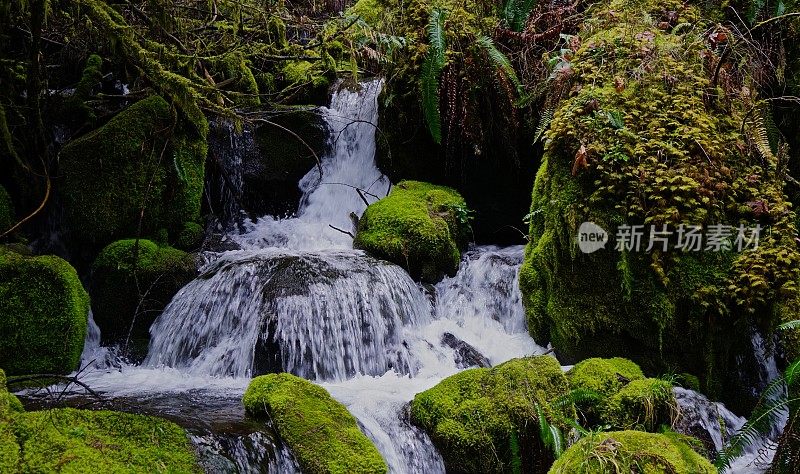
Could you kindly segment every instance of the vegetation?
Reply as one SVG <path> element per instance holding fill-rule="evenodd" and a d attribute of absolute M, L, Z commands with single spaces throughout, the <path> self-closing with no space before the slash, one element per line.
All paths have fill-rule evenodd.
<path fill-rule="evenodd" d="M 243 398 L 244 407 L 250 415 L 268 417 L 272 422 L 283 440 L 291 448 L 304 472 L 315 473 L 385 473 L 389 469 L 372 442 L 360 431 L 356 421 L 346 408 L 332 398 L 324 388 L 287 373 L 257 376 L 251 382 Z"/>
<path fill-rule="evenodd" d="M 147 240 L 128 239 L 115 242 L 102 249 L 92 267 L 92 283 L 90 290 L 94 318 L 107 342 L 120 342 L 127 347 L 131 342 L 144 348 L 149 337 L 149 329 L 155 319 L 179 289 L 195 277 L 195 258 L 185 252 Z"/>
<path fill-rule="evenodd" d="M 469 238 L 469 212 L 463 199 L 457 192 L 449 188 L 412 181 L 403 181 L 394 186 L 389 196 L 370 205 L 359 220 L 358 229 L 353 246 L 363 249 L 379 258 L 388 260 L 406 268 L 412 276 L 430 282 L 438 281 L 444 273 L 453 276 L 458 268 L 461 252 Z"/>
<path fill-rule="evenodd" d="M 580 440 L 566 451 L 553 465 L 549 474 L 562 474 L 579 472 L 588 474 L 623 473 L 633 472 L 652 473 L 672 472 L 677 473 L 705 473 L 712 474 L 717 472 L 712 464 L 694 451 L 690 443 L 678 434 L 656 434 L 637 431 L 619 431 L 593 434 Z"/>
<path fill-rule="evenodd" d="M 0 332 L 3 336 L 0 340 L 0 364 L 11 374 L 60 374 L 69 373 L 77 367 L 83 347 L 89 308 L 89 298 L 80 281 L 74 268 L 62 259 L 54 256 L 23 256 L 0 245 Z"/>
<path fill-rule="evenodd" d="M 569 386 L 556 359 L 545 356 L 510 360 L 491 369 L 469 369 L 447 378 L 431 389 L 416 395 L 411 404 L 411 420 L 426 431 L 444 458 L 448 472 L 502 472 L 510 470 L 519 455 L 519 445 L 529 446 L 534 449 L 524 449 L 521 461 L 524 472 L 538 472 L 552 463 L 552 454 L 541 439 L 538 428 L 539 421 L 567 430 L 565 419 L 574 420 L 574 410 L 571 404 L 559 404 L 552 401 L 569 394 Z"/>

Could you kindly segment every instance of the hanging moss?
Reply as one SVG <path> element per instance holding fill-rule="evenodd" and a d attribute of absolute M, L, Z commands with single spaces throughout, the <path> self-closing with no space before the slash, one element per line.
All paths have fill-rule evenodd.
<path fill-rule="evenodd" d="M 15 224 L 15 221 L 13 204 L 9 195 L 3 186 L 0 186 L 0 233 L 8 229 Z"/>
<path fill-rule="evenodd" d="M 331 397 L 325 389 L 301 378 L 285 373 L 255 377 L 251 382 L 243 398 L 244 405 L 248 413 L 254 416 L 268 416 L 297 459 L 303 471 L 311 474 L 332 473 L 385 473 L 388 469 L 379 452 L 368 438 L 359 430 L 357 422 L 345 407 Z"/>
<path fill-rule="evenodd" d="M 193 256 L 182 251 L 146 240 L 129 239 L 114 242 L 103 249 L 93 264 L 90 290 L 94 318 L 100 328 L 105 341 L 111 343 L 127 340 L 129 333 L 136 347 L 146 348 L 149 335 L 149 327 L 179 289 L 195 277 L 195 262 Z"/>
<path fill-rule="evenodd" d="M 93 122 L 96 118 L 93 109 L 85 103 L 92 95 L 93 91 L 99 86 L 102 79 L 102 57 L 92 53 L 86 61 L 81 78 L 76 87 L 73 93 L 65 102 L 65 117 L 69 122 L 77 125 L 89 122 Z"/>
<path fill-rule="evenodd" d="M 199 220 L 207 144 L 204 137 L 175 124 L 176 120 L 168 103 L 160 97 L 154 96 L 136 103 L 118 114 L 102 127 L 67 144 L 61 151 L 60 162 L 64 178 L 62 193 L 64 197 L 66 224 L 72 235 L 82 241 L 101 244 L 126 235 L 136 235 L 139 230 L 140 214 L 144 206 L 141 230 L 144 234 L 166 227 L 171 232 L 180 232 L 184 222 Z"/>
<path fill-rule="evenodd" d="M 89 298 L 81 283 L 75 270 L 66 261 L 54 256 L 26 257 L 11 251 L 4 247 L 0 247 L 0 347 L 0 365 L 10 374 L 69 373 L 77 367 L 82 350 L 86 331 Z"/>
<path fill-rule="evenodd" d="M 573 420 L 575 413 L 571 405 L 558 407 L 550 404 L 570 391 L 568 383 L 557 361 L 547 355 L 512 360 L 492 368 L 469 369 L 447 378 L 432 388 L 416 395 L 411 404 L 411 420 L 425 430 L 443 457 L 448 472 L 481 473 L 510 471 L 514 461 L 514 443 L 527 446 L 522 456 L 523 472 L 539 472 L 552 462 L 551 454 L 541 446 L 538 436 L 538 405 L 551 423 L 563 427 L 562 416 Z"/>
<path fill-rule="evenodd" d="M 762 322 L 774 303 L 796 293 L 800 255 L 794 242 L 794 216 L 783 195 L 781 177 L 760 154 L 753 138 L 739 133 L 747 110 L 758 104 L 755 96 L 728 98 L 723 90 L 710 84 L 714 71 L 705 64 L 706 40 L 694 30 L 669 26 L 699 21 L 698 9 L 678 2 L 655 2 L 647 0 L 612 0 L 593 5 L 580 34 L 580 45 L 563 75 L 557 77 L 570 91 L 559 104 L 546 135 L 545 155 L 532 194 L 530 240 L 519 276 L 530 332 L 537 341 L 550 341 L 566 363 L 594 356 L 626 356 L 650 372 L 683 371 L 698 375 L 705 392 L 729 399 L 745 391 L 730 375 L 736 359 L 749 353 L 748 326 Z M 621 252 L 614 250 L 616 231 L 620 225 L 662 226 L 727 224 L 764 226 L 757 251 Z M 578 227 L 588 220 L 609 231 L 611 239 L 606 248 L 590 254 L 579 252 L 576 239 Z M 653 19 L 670 16 L 668 21 L 654 23 Z M 760 214 L 758 202 L 770 210 Z M 707 100 L 709 94 L 721 99 Z"/>
<path fill-rule="evenodd" d="M 246 107 L 257 106 L 261 104 L 259 88 L 258 84 L 243 54 L 239 52 L 233 52 L 222 56 L 221 58 L 214 62 L 215 69 L 222 71 L 224 75 L 223 81 L 233 81 L 225 85 L 226 90 L 234 91 L 233 96 L 237 106 Z"/>
<path fill-rule="evenodd" d="M 710 462 L 694 451 L 690 445 L 691 440 L 676 434 L 655 434 L 636 431 L 616 431 L 618 432 L 595 433 L 581 439 L 567 450 L 553 465 L 548 474 L 603 474 L 611 472 L 672 473 L 713 474 L 717 472 Z"/>
<path fill-rule="evenodd" d="M 452 275 L 457 271 L 460 260 L 460 250 L 464 248 L 469 235 L 468 210 L 464 201 L 457 192 L 449 188 L 413 181 L 403 181 L 396 185 L 388 196 L 370 205 L 360 219 L 354 246 L 363 249 L 377 257 L 393 262 L 407 269 L 412 277 L 435 283 L 443 274 Z"/>

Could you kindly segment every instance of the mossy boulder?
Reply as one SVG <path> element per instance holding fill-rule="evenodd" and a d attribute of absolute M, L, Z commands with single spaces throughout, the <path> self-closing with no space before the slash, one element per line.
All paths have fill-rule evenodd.
<path fill-rule="evenodd" d="M 355 419 L 344 406 L 332 398 L 324 388 L 288 373 L 262 375 L 253 379 L 242 399 L 246 410 L 252 416 L 268 416 L 284 442 L 290 447 L 303 471 L 311 474 L 328 473 L 385 473 L 389 468 L 371 441 L 361 432 Z"/>
<path fill-rule="evenodd" d="M 23 256 L 0 246 L 0 335 L 0 365 L 10 374 L 17 374 L 68 373 L 77 367 L 84 343 L 89 307 L 89 298 L 72 266 L 61 258 L 53 256 Z"/>
<path fill-rule="evenodd" d="M 66 144 L 61 151 L 59 159 L 63 180 L 61 191 L 64 199 L 65 223 L 73 238 L 100 246 L 127 235 L 148 234 L 162 228 L 168 229 L 172 235 L 180 232 L 185 222 L 199 222 L 205 163 L 207 151 L 206 130 L 195 130 L 178 118 L 171 106 L 160 96 L 152 96 L 134 104 L 119 113 L 103 126 Z"/>
<path fill-rule="evenodd" d="M 90 290 L 94 318 L 100 329 L 106 343 L 126 341 L 129 335 L 133 344 L 129 349 L 146 348 L 150 326 L 179 289 L 193 279 L 196 273 L 195 258 L 186 252 L 146 240 L 127 239 L 115 242 L 104 248 L 93 263 Z"/>
<path fill-rule="evenodd" d="M 205 235 L 205 230 L 202 225 L 192 222 L 186 222 L 175 240 L 175 246 L 181 250 L 192 251 L 199 249 L 203 243 Z"/>
<path fill-rule="evenodd" d="M 432 388 L 416 395 L 411 404 L 411 420 L 425 430 L 443 457 L 448 472 L 478 473 L 511 471 L 516 456 L 521 457 L 523 472 L 544 472 L 553 460 L 551 454 L 543 448 L 538 437 L 538 414 L 540 408 L 551 423 L 561 427 L 563 418 L 574 419 L 575 413 L 571 405 L 559 408 L 552 403 L 569 392 L 569 385 L 557 361 L 553 357 L 539 356 L 512 360 L 492 368 L 469 369 L 447 378 Z"/>
<path fill-rule="evenodd" d="M 671 383 L 664 380 L 652 378 L 631 381 L 623 387 L 609 399 L 605 406 L 603 417 L 606 422 L 616 429 L 634 429 L 648 431 L 654 431 L 663 425 L 670 426 L 678 413 L 677 403 L 674 396 Z"/>
<path fill-rule="evenodd" d="M 17 472 L 149 472 L 200 473 L 193 449 L 185 431 L 174 423 L 153 417 L 108 411 L 98 411 L 64 408 L 18 414 L 11 419 L 11 426 L 16 436 L 15 442 L 19 449 Z M 11 440 L 5 440 L 0 452 L 5 448 L 14 449 Z"/>
<path fill-rule="evenodd" d="M 747 372 L 736 368 L 752 359 L 750 328 L 761 323 L 774 328 L 773 306 L 797 293 L 800 256 L 794 237 L 794 213 L 784 196 L 782 179 L 763 165 L 767 152 L 752 145 L 754 136 L 741 134 L 741 125 L 758 97 L 739 97 L 739 87 L 724 89 L 711 84 L 714 68 L 704 61 L 708 40 L 697 32 L 654 26 L 653 18 L 666 18 L 662 25 L 693 24 L 700 20 L 698 8 L 677 1 L 607 0 L 593 5 L 579 35 L 580 41 L 569 68 L 554 79 L 569 84 L 570 93 L 559 103 L 547 132 L 544 156 L 532 192 L 530 239 L 519 278 L 530 332 L 538 342 L 551 342 L 562 362 L 571 363 L 590 357 L 627 356 L 648 372 L 685 372 L 698 375 L 703 391 L 740 409 L 753 402 L 748 385 L 730 374 Z M 713 224 L 733 226 L 725 244 L 711 249 L 704 238 L 698 251 L 677 250 L 680 226 L 700 225 L 707 236 Z M 577 245 L 578 231 L 583 222 L 593 222 L 610 233 L 606 248 L 584 254 Z M 762 227 L 758 248 L 741 251 L 733 245 L 738 225 Z M 637 250 L 617 236 L 626 226 L 642 226 L 642 246 Z M 647 251 L 650 228 L 670 230 L 665 251 L 659 242 Z"/>
<path fill-rule="evenodd" d="M 7 473 L 16 472 L 16 468 L 19 462 L 20 452 L 20 448 L 17 442 L 10 422 L 15 413 L 23 412 L 22 405 L 14 395 L 8 392 L 6 385 L 6 377 L 4 371 L 0 368 L 0 472 Z"/>
<path fill-rule="evenodd" d="M 436 282 L 444 275 L 454 275 L 458 268 L 461 252 L 468 240 L 470 231 L 468 209 L 462 197 L 454 189 L 415 181 L 402 181 L 393 187 L 389 195 L 368 206 L 359 221 L 354 246 L 364 250 L 376 257 L 390 261 L 405 268 L 412 277 L 429 282 Z"/>
<path fill-rule="evenodd" d="M 605 424 L 605 418 L 606 406 L 610 398 L 615 395 L 631 381 L 644 379 L 644 375 L 638 365 L 627 359 L 621 358 L 604 359 L 600 358 L 591 358 L 582 361 L 575 365 L 566 373 L 571 389 L 588 392 L 587 397 L 582 397 L 575 403 L 584 426 L 595 426 Z"/>
<path fill-rule="evenodd" d="M 568 449 L 564 453 L 551 467 L 548 474 L 604 474 L 614 472 L 636 472 L 644 474 L 673 473 L 688 474 L 715 474 L 717 471 L 710 462 L 693 450 L 690 438 L 675 434 L 658 434 L 635 431 L 618 431 L 592 434 L 580 440 Z"/>
<path fill-rule="evenodd" d="M 14 223 L 14 210 L 12 201 L 9 194 L 3 186 L 0 186 L 0 233 L 10 228 Z"/>

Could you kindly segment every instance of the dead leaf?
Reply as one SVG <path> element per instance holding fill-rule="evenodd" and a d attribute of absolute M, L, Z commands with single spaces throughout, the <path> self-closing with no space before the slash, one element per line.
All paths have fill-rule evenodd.
<path fill-rule="evenodd" d="M 579 170 L 588 166 L 587 157 L 587 151 L 585 145 L 582 144 L 579 149 L 576 153 L 575 160 L 572 169 L 572 175 L 576 176 Z"/>

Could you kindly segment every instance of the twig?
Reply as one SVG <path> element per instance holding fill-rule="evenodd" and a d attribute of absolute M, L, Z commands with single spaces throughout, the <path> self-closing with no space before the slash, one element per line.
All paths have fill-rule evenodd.
<path fill-rule="evenodd" d="M 54 374 L 34 374 L 36 375 L 22 376 L 7 376 L 7 384 L 14 384 L 29 381 L 54 378 L 70 382 L 80 386 L 86 390 L 91 395 L 99 400 L 103 400 L 101 396 L 85 383 L 74 377 Z"/>
<path fill-rule="evenodd" d="M 351 238 L 355 238 L 355 236 L 350 232 L 339 228 L 330 224 L 329 223 L 329 227 L 337 231 L 350 236 Z"/>

